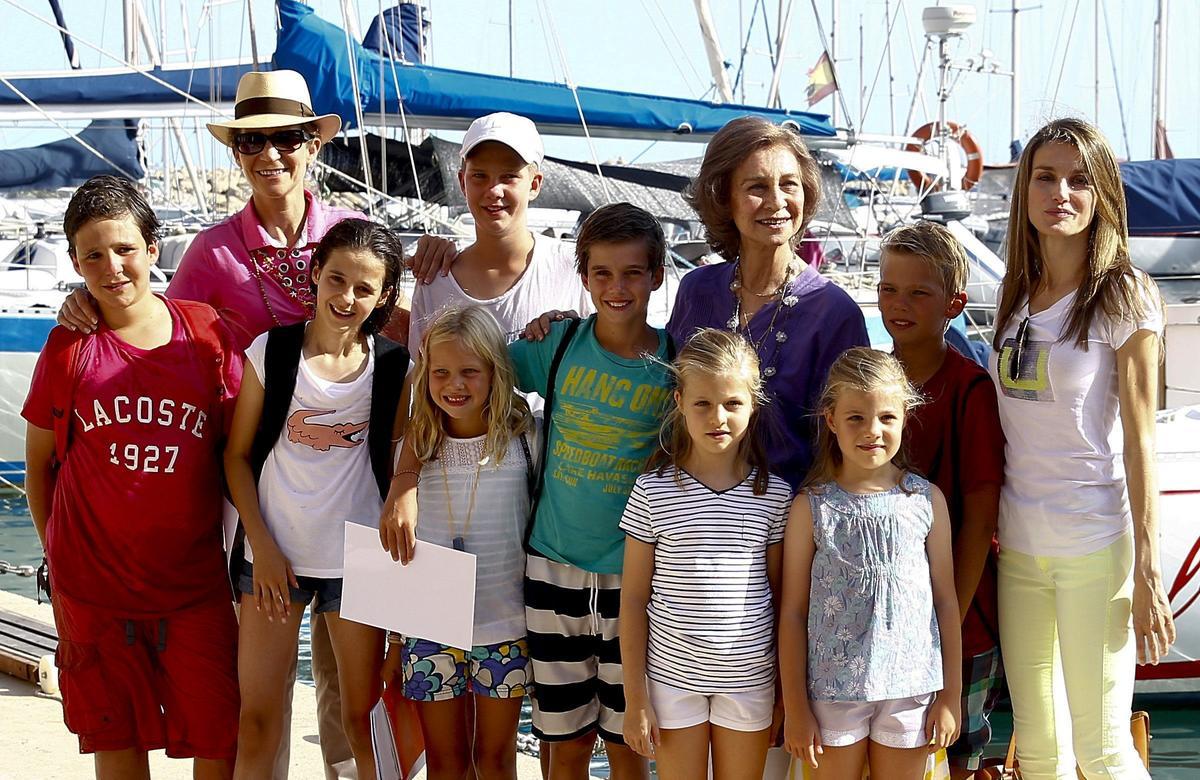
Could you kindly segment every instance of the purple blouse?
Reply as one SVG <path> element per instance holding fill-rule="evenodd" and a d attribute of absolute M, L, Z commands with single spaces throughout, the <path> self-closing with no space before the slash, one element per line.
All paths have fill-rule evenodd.
<path fill-rule="evenodd" d="M 807 265 L 790 285 L 784 299 L 796 298 L 791 307 L 772 300 L 755 313 L 749 324 L 749 338 L 757 345 L 762 370 L 773 368 L 775 373 L 765 379 L 774 425 L 768 425 L 767 453 L 773 470 L 797 488 L 811 465 L 816 432 L 814 410 L 832 362 L 849 347 L 870 345 L 863 314 L 848 294 Z M 680 346 L 699 328 L 727 329 L 734 312 L 735 298 L 729 288 L 734 276 L 734 262 L 725 262 L 692 270 L 682 279 L 667 329 Z"/>

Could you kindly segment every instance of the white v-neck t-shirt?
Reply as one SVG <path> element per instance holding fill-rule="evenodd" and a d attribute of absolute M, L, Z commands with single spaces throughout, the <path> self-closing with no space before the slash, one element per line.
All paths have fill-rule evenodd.
<path fill-rule="evenodd" d="M 530 321 L 551 309 L 574 310 L 582 316 L 588 316 L 593 310 L 591 299 L 576 271 L 573 246 L 563 241 L 533 233 L 534 246 L 528 266 L 510 288 L 497 297 L 486 299 L 475 298 L 462 288 L 452 272 L 444 277 L 439 272 L 430 284 L 417 284 L 413 294 L 409 332 L 408 347 L 415 360 L 419 352 L 423 335 L 438 314 L 446 308 L 474 304 L 484 307 L 494 316 L 509 342 L 515 341 Z"/>
<path fill-rule="evenodd" d="M 1122 426 L 1119 413 L 1117 352 L 1136 331 L 1163 332 L 1163 318 L 1157 294 L 1142 289 L 1146 316 L 1140 320 L 1116 320 L 1096 315 L 1087 334 L 1088 350 L 1079 349 L 1072 338 L 1061 342 L 1076 294 L 1069 294 L 1044 310 L 1030 315 L 1027 300 L 1018 308 L 1004 330 L 1000 350 L 989 357 L 989 371 L 997 388 L 999 413 L 1006 441 L 1006 466 L 999 513 L 999 539 L 1001 546 L 1035 556 L 1082 556 L 1109 546 L 1130 528 L 1132 521 L 1124 474 Z M 1028 318 L 1028 332 L 1016 379 L 1011 374 L 1019 326 Z"/>

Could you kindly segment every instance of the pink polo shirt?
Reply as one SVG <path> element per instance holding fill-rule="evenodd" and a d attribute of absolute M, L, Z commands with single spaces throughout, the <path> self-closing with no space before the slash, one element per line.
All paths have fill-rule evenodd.
<path fill-rule="evenodd" d="M 195 238 L 182 258 L 166 292 L 168 297 L 204 302 L 212 306 L 229 325 L 238 349 L 243 350 L 260 334 L 277 325 L 288 325 L 308 318 L 304 307 L 268 274 L 256 275 L 251 254 L 252 250 L 275 247 L 250 201 L 240 212 L 203 231 Z M 310 262 L 313 248 L 332 226 L 346 218 L 367 218 L 358 211 L 326 205 L 306 190 L 307 215 L 295 248 L 303 261 Z"/>

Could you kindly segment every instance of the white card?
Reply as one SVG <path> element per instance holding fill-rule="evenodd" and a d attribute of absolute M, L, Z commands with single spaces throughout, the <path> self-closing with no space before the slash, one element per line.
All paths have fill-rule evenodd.
<path fill-rule="evenodd" d="M 476 571 L 476 557 L 472 554 L 417 541 L 413 559 L 406 567 L 395 561 L 381 545 L 377 529 L 346 522 L 343 586 L 340 614 L 343 618 L 462 649 L 472 648 Z"/>

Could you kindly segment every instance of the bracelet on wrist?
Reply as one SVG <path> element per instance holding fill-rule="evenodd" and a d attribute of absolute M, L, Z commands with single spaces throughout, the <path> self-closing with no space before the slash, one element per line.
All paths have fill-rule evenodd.
<path fill-rule="evenodd" d="M 411 469 L 403 469 L 393 472 L 393 480 L 403 474 L 412 474 L 416 479 L 417 486 L 419 486 L 421 475 L 420 471 Z"/>
<path fill-rule="evenodd" d="M 387 632 L 387 643 L 390 645 L 399 644 L 403 644 L 404 640 L 403 636 L 396 632 Z"/>

